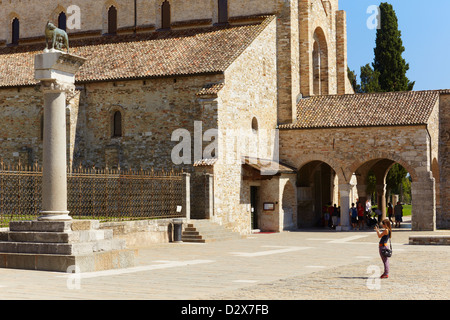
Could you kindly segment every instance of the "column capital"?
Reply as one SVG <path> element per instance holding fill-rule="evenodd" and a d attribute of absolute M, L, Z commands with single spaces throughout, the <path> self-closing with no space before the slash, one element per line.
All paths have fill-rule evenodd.
<path fill-rule="evenodd" d="M 40 88 L 43 93 L 60 93 L 64 92 L 69 93 L 74 93 L 75 91 L 75 87 L 74 83 L 59 81 L 55 79 L 51 79 L 53 80 L 42 80 L 40 83 Z"/>

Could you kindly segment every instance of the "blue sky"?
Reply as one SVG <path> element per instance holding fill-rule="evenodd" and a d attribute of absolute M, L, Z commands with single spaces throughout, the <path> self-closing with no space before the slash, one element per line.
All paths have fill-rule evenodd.
<path fill-rule="evenodd" d="M 370 30 L 366 23 L 372 14 L 367 13 L 367 8 L 372 5 L 378 5 L 382 2 L 387 2 L 393 5 L 399 22 L 399 28 L 402 33 L 403 44 L 406 50 L 402 55 L 410 66 L 407 76 L 410 80 L 416 82 L 414 90 L 443 89 L 450 89 L 450 0 L 386 0 L 382 1 L 370 0 L 339 0 L 339 9 L 347 11 L 348 53 L 348 62 L 350 69 L 356 72 L 359 82 L 360 66 L 373 62 L 374 54 L 373 50 L 375 46 L 376 29 Z"/>

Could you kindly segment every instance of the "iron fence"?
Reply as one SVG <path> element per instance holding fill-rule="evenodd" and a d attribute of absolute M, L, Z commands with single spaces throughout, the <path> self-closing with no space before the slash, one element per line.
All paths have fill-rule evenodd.
<path fill-rule="evenodd" d="M 90 168 L 77 168 L 67 173 L 68 191 L 68 209 L 73 219 L 94 219 L 102 221 L 121 221 L 126 220 L 182 217 L 183 213 L 176 208 L 182 205 L 183 191 L 183 172 L 170 171 L 106 169 Z M 25 167 L 6 165 L 0 162 L 0 227 L 7 227 L 10 221 L 17 220 L 29 220 L 37 218 L 41 210 L 42 196 L 42 168 L 37 165 Z"/>

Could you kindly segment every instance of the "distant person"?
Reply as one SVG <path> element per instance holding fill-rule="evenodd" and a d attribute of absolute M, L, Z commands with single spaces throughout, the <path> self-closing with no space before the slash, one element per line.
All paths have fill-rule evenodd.
<path fill-rule="evenodd" d="M 359 230 L 362 230 L 364 228 L 365 220 L 365 216 L 364 218 L 365 213 L 365 209 L 361 203 L 358 203 L 357 213 L 358 217 L 358 226 Z"/>
<path fill-rule="evenodd" d="M 394 215 L 394 209 L 392 205 L 392 203 L 388 203 L 388 218 L 392 225 L 393 222 L 392 219 Z"/>
<path fill-rule="evenodd" d="M 335 228 L 336 228 L 337 224 L 338 214 L 338 209 L 336 204 L 334 204 L 332 216 L 332 227 Z"/>
<path fill-rule="evenodd" d="M 357 208 L 356 208 L 354 203 L 352 203 L 351 208 L 349 210 L 349 214 L 351 218 L 351 221 L 352 227 L 354 230 L 357 229 L 358 221 L 358 215 Z"/>
<path fill-rule="evenodd" d="M 370 200 L 366 200 L 365 210 L 366 214 L 369 214 L 370 215 L 372 211 L 372 208 Z"/>
<path fill-rule="evenodd" d="M 377 233 L 379 239 L 380 237 L 379 246 L 379 253 L 383 263 L 384 267 L 384 272 L 381 276 L 380 278 L 388 278 L 389 270 L 390 272 L 389 258 L 385 256 L 381 253 L 383 248 L 388 246 L 388 242 L 392 237 L 392 230 L 391 225 L 388 219 L 384 219 L 382 222 L 382 226 L 384 227 L 384 230 L 380 232 L 380 231 L 377 224 L 374 229 Z"/>
<path fill-rule="evenodd" d="M 374 211 L 376 215 L 378 224 L 381 223 L 382 215 L 382 214 L 381 210 L 377 207 Z"/>
<path fill-rule="evenodd" d="M 328 213 L 328 218 L 327 225 L 330 229 L 332 226 L 332 218 L 334 210 L 334 207 L 333 207 L 331 202 L 329 202 Z"/>
<path fill-rule="evenodd" d="M 403 213 L 403 207 L 400 202 L 397 202 L 397 204 L 394 208 L 395 223 L 395 227 L 400 228 L 401 223 L 403 220 L 402 221 Z"/>

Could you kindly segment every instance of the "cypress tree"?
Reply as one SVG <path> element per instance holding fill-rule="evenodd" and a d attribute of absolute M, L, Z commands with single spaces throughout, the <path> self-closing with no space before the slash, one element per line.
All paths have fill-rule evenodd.
<path fill-rule="evenodd" d="M 401 37 L 401 32 L 398 28 L 398 22 L 396 14 L 391 4 L 385 3 L 380 3 L 381 27 L 377 30 L 376 41 L 376 46 L 374 50 L 375 56 L 373 65 L 374 69 L 379 75 L 379 85 L 382 92 L 403 91 L 409 91 L 413 89 L 415 82 L 410 82 L 406 76 L 409 66 L 403 58 L 402 54 L 405 50 Z"/>

